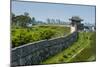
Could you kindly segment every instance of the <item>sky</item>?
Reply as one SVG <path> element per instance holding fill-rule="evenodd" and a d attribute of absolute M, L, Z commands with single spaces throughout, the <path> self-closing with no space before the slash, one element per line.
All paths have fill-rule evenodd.
<path fill-rule="evenodd" d="M 73 16 L 78 16 L 84 20 L 83 23 L 90 23 L 94 24 L 95 22 L 95 6 L 91 6 L 81 5 L 65 4 L 61 4 L 47 3 L 32 2 L 30 2 L 12 1 L 11 12 L 15 14 L 16 15 L 20 15 L 25 13 L 23 12 L 28 12 L 31 17 L 35 17 L 36 20 L 42 21 L 46 21 L 48 19 L 46 18 L 55 19 L 59 19 L 63 21 L 69 22 L 69 18 L 71 18 Z"/>

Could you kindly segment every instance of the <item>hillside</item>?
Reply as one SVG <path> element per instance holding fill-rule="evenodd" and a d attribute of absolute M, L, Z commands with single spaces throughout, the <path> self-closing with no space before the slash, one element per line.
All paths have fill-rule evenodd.
<path fill-rule="evenodd" d="M 60 63 L 64 63 L 67 62 L 65 63 L 74 62 L 78 62 L 91 61 L 95 61 L 96 59 L 96 43 L 95 38 L 96 40 L 95 36 L 95 32 L 79 32 L 79 37 L 77 41 L 78 42 L 73 43 L 73 45 L 59 53 L 51 57 L 50 57 L 46 60 L 40 63 L 43 64 L 49 64 Z"/>

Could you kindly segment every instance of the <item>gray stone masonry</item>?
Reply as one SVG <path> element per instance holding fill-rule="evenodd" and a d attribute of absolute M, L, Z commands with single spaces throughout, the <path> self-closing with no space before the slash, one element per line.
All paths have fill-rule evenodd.
<path fill-rule="evenodd" d="M 70 34 L 70 35 L 57 38 L 46 40 L 42 40 L 40 41 L 27 44 L 14 48 L 10 51 L 12 52 L 11 55 L 11 65 L 14 66 L 32 65 L 40 64 L 40 62 L 46 59 L 51 56 L 55 55 L 55 54 L 60 52 L 64 49 L 69 47 L 67 46 L 69 46 L 74 42 L 77 40 L 77 32 L 74 32 Z"/>

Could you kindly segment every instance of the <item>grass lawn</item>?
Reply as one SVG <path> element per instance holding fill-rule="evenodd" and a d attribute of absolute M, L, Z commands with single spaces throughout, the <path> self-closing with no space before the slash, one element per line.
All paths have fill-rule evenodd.
<path fill-rule="evenodd" d="M 89 45 L 87 45 L 87 47 L 82 50 L 84 51 L 81 51 L 77 56 L 76 54 L 76 58 L 75 56 L 70 62 L 78 62 L 82 61 L 80 62 L 89 61 L 95 61 L 96 59 L 96 39 L 95 41 L 96 37 L 95 39 L 95 33 L 91 33 L 90 37 L 91 36 L 89 39 L 90 43 L 89 41 Z"/>
<path fill-rule="evenodd" d="M 62 63 L 77 62 L 84 61 L 94 61 L 96 56 L 95 52 L 96 54 L 95 49 L 96 45 L 95 40 L 96 39 L 95 36 L 95 32 L 81 32 L 79 33 L 79 37 L 77 41 L 78 42 L 73 43 L 73 45 L 66 49 L 65 49 L 61 52 L 53 56 L 42 62 L 40 63 L 43 64 L 47 64 Z"/>

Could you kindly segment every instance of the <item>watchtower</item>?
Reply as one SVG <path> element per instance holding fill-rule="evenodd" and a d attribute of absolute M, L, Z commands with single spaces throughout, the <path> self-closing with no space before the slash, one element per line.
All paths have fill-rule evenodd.
<path fill-rule="evenodd" d="M 71 24 L 71 33 L 76 32 L 74 31 L 79 31 L 81 28 L 80 29 L 81 25 L 81 21 L 83 21 L 83 19 L 82 19 L 78 16 L 74 16 L 69 19 L 71 22 L 70 26 Z"/>

